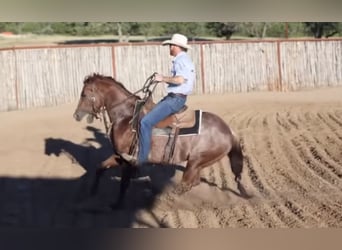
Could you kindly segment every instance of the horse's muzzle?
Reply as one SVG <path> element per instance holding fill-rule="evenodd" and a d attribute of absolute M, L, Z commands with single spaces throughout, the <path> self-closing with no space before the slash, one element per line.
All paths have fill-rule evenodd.
<path fill-rule="evenodd" d="M 73 116 L 76 121 L 81 121 L 84 117 L 86 114 L 85 112 L 75 111 L 75 114 L 74 112 Z"/>
<path fill-rule="evenodd" d="M 81 121 L 83 119 L 85 115 L 88 115 L 87 120 L 88 123 L 92 123 L 94 120 L 94 115 L 90 114 L 86 112 L 80 111 L 76 111 L 73 115 L 74 119 L 77 121 Z"/>

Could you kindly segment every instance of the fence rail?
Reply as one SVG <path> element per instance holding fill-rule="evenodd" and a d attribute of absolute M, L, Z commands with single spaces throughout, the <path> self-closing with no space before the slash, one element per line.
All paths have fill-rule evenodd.
<path fill-rule="evenodd" d="M 84 78 L 94 72 L 113 76 L 124 84 L 132 92 L 140 88 L 148 76 L 155 72 L 169 74 L 171 59 L 168 55 L 168 47 L 162 46 L 158 43 L 141 43 L 137 44 L 114 44 L 31 47 L 0 49 L 0 111 L 24 109 L 41 106 L 51 106 L 76 101 L 82 88 Z M 269 40 L 247 41 L 203 42 L 191 42 L 192 49 L 188 51 L 196 66 L 197 76 L 194 94 L 212 94 L 230 92 L 265 91 L 294 91 L 299 89 L 342 85 L 342 39 L 320 39 L 318 40 Z M 154 98 L 159 99 L 165 92 L 164 86 L 159 84 Z"/>

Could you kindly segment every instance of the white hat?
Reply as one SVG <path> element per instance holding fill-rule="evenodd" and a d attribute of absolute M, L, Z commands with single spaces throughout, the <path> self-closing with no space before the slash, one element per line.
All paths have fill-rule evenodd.
<path fill-rule="evenodd" d="M 171 39 L 172 40 L 167 40 L 162 43 L 162 45 L 171 45 L 169 44 L 176 45 L 182 47 L 186 49 L 190 49 L 191 47 L 187 44 L 188 40 L 186 36 L 179 34 L 174 34 Z"/>

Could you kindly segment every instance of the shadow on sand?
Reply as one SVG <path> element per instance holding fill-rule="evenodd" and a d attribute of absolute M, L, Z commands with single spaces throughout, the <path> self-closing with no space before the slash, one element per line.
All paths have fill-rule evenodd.
<path fill-rule="evenodd" d="M 144 227 L 167 227 L 163 220 L 153 213 L 152 208 L 156 203 L 161 193 L 174 184 L 173 178 L 176 172 L 185 170 L 180 166 L 164 165 L 160 166 L 156 165 L 146 166 L 140 170 L 139 176 L 144 178 L 133 178 L 124 199 L 122 207 L 112 210 L 109 205 L 114 203 L 119 198 L 120 183 L 123 166 L 112 168 L 106 171 L 100 179 L 96 195 L 92 195 L 91 190 L 99 163 L 108 158 L 113 153 L 111 144 L 106 135 L 96 128 L 89 126 L 85 128 L 93 133 L 92 138 L 87 138 L 80 144 L 61 138 L 45 138 L 45 156 L 67 156 L 72 163 L 83 168 L 86 172 L 81 176 L 73 179 L 21 178 L 0 177 L 0 187 L 3 193 L 0 197 L 0 227 L 30 227 L 34 226 L 53 227 L 77 227 L 92 228 L 96 227 L 129 228 L 138 225 Z M 244 189 L 238 188 L 241 194 L 231 189 L 222 190 L 240 197 L 244 197 Z M 150 219 L 146 222 L 138 215 L 140 211 L 147 213 Z M 201 177 L 201 182 L 211 186 L 217 185 Z"/>
<path fill-rule="evenodd" d="M 128 228 L 132 227 L 138 222 L 140 226 L 151 227 L 168 227 L 149 210 L 154 204 L 158 196 L 170 182 L 175 173 L 175 168 L 170 166 L 152 167 L 144 170 L 145 178 L 132 180 L 124 201 L 123 207 L 115 210 L 110 209 L 108 205 L 117 199 L 120 185 L 121 166 L 107 171 L 100 180 L 97 195 L 90 196 L 89 189 L 92 184 L 97 166 L 102 161 L 112 154 L 112 150 L 109 140 L 97 129 L 89 126 L 85 128 L 93 133 L 94 137 L 85 139 L 84 143 L 78 144 L 59 138 L 45 138 L 45 152 L 47 156 L 54 155 L 58 157 L 63 154 L 69 157 L 72 162 L 79 165 L 85 169 L 85 174 L 78 178 L 70 179 L 20 178 L 0 177 L 0 186 L 2 193 L 0 200 L 0 227 L 29 227 L 33 226 L 54 227 L 83 227 L 88 228 L 99 227 Z M 137 212 L 144 208 L 155 221 L 146 223 L 137 217 Z M 97 148 L 91 144 L 94 140 L 101 145 Z"/>

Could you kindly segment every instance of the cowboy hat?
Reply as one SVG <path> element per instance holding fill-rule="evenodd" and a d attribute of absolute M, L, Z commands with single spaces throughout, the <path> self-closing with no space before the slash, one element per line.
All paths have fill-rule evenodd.
<path fill-rule="evenodd" d="M 186 36 L 179 34 L 174 34 L 171 39 L 172 40 L 167 40 L 162 43 L 162 45 L 175 45 L 186 49 L 190 49 L 191 47 L 187 44 L 188 40 Z"/>

